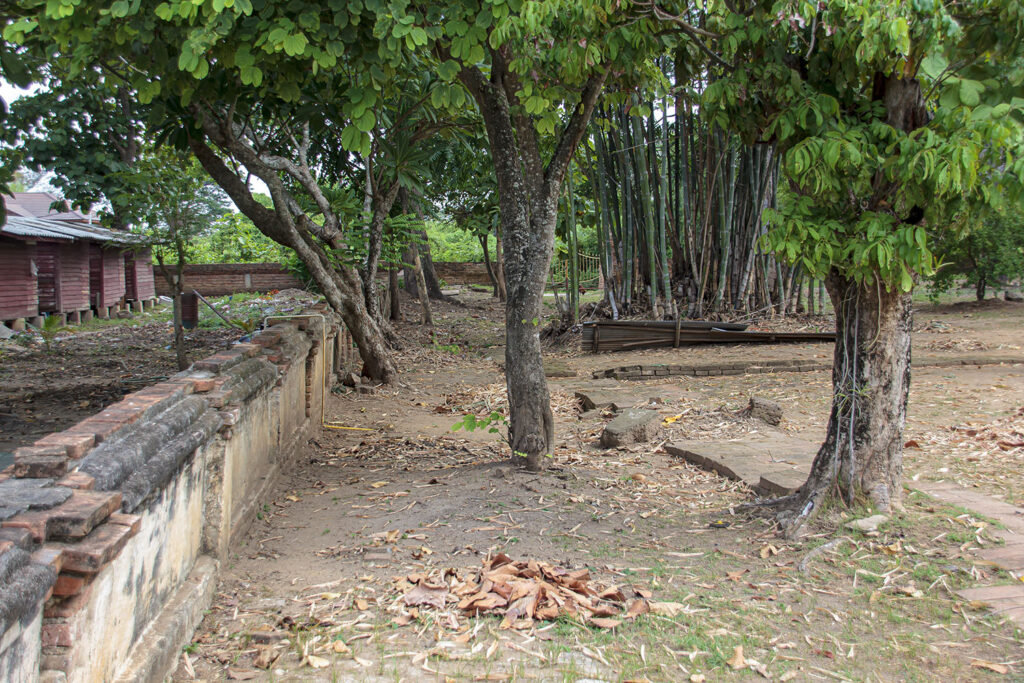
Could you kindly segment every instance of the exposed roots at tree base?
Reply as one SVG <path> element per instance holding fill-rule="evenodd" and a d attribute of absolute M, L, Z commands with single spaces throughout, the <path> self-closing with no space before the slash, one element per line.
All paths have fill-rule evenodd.
<path fill-rule="evenodd" d="M 748 511 L 758 516 L 773 517 L 778 526 L 780 535 L 790 541 L 798 539 L 805 524 L 809 521 L 822 509 L 823 505 L 829 498 L 830 493 L 837 494 L 833 486 L 824 483 L 810 489 L 806 484 L 793 494 L 772 499 L 761 499 L 741 506 L 737 509 Z M 841 496 L 835 495 L 836 500 L 841 500 Z"/>
<path fill-rule="evenodd" d="M 867 495 L 856 495 L 853 501 L 847 500 L 841 492 L 836 482 L 819 482 L 816 486 L 809 487 L 806 483 L 795 493 L 776 498 L 758 500 L 738 506 L 736 510 L 748 512 L 754 516 L 774 518 L 782 537 L 791 541 L 798 539 L 804 526 L 829 504 L 834 503 L 847 507 L 858 502 L 873 506 L 880 512 L 887 514 L 893 510 L 902 510 L 899 504 L 886 504 Z"/>

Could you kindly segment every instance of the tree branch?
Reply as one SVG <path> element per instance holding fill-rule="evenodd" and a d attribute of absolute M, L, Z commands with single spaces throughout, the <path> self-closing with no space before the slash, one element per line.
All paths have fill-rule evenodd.
<path fill-rule="evenodd" d="M 544 181 L 547 188 L 554 187 L 560 185 L 574 153 L 577 148 L 589 122 L 608 75 L 608 70 L 604 69 L 601 73 L 591 76 L 584 87 L 580 101 L 562 133 L 555 151 L 544 172 Z"/>

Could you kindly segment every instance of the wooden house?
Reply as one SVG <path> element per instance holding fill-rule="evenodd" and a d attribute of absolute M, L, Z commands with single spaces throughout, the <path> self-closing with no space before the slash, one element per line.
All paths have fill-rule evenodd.
<path fill-rule="evenodd" d="M 59 314 L 74 322 L 94 314 L 104 317 L 125 306 L 132 305 L 138 310 L 154 298 L 152 269 L 148 251 L 136 235 L 104 229 L 98 226 L 65 221 L 10 216 L 0 229 L 0 321 L 10 321 L 17 327 L 27 318 L 34 319 L 46 314 Z M 130 298 L 126 279 L 126 262 L 132 274 Z"/>

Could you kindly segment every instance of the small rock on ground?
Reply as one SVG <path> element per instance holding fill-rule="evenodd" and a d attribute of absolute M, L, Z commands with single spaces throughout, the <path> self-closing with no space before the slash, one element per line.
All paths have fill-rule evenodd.
<path fill-rule="evenodd" d="M 653 438 L 658 433 L 660 426 L 660 417 L 657 412 L 651 410 L 637 409 L 627 409 L 611 421 L 604 429 L 601 439 L 601 445 L 606 448 L 611 448 L 646 442 Z"/>
<path fill-rule="evenodd" d="M 889 520 L 888 516 L 879 514 L 849 522 L 845 525 L 848 529 L 866 532 L 876 531 L 880 525 Z"/>

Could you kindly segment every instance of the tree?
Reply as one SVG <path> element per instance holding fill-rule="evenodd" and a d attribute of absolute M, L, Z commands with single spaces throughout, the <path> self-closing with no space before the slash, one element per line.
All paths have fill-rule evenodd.
<path fill-rule="evenodd" d="M 1016 193 L 1022 164 L 1011 152 L 1021 144 L 1020 72 L 1010 67 L 1020 61 L 1022 14 L 1016 2 L 870 2 L 843 0 L 828 3 L 783 1 L 726 4 L 732 9 L 708 25 L 724 47 L 715 67 L 719 75 L 704 92 L 704 105 L 720 126 L 738 130 L 748 141 L 774 142 L 783 155 L 783 171 L 790 198 L 767 214 L 772 224 L 765 243 L 779 256 L 825 281 L 837 318 L 832 405 L 826 435 L 806 483 L 796 494 L 774 502 L 786 533 L 796 535 L 805 520 L 833 496 L 851 504 L 863 495 L 882 511 L 901 506 L 903 432 L 910 378 L 911 291 L 916 278 L 933 269 L 933 234 L 967 222 L 976 203 L 995 203 Z"/>
<path fill-rule="evenodd" d="M 224 198 L 189 153 L 164 147 L 156 150 L 148 150 L 138 158 L 129 171 L 122 172 L 118 180 L 125 194 L 114 197 L 133 225 L 133 231 L 145 236 L 148 245 L 153 247 L 159 268 L 173 294 L 173 319 L 175 347 L 179 370 L 187 369 L 189 363 L 185 349 L 181 304 L 184 269 L 195 248 L 195 239 L 208 230 L 211 223 L 224 213 L 226 206 Z M 173 261 L 173 272 L 167 261 Z"/>
<path fill-rule="evenodd" d="M 19 54 L 17 50 L 0 38 L 0 77 L 12 84 L 21 87 L 26 87 L 32 82 L 32 76 L 25 62 L 23 55 Z M 4 197 L 12 192 L 18 165 L 6 164 L 0 164 L 0 226 L 6 221 L 6 207 Z M 0 126 L 6 127 L 9 112 L 7 103 L 0 97 Z"/>
<path fill-rule="evenodd" d="M 127 86 L 149 109 L 148 127 L 175 146 L 190 148 L 204 169 L 263 234 L 294 250 L 331 306 L 341 315 L 359 348 L 365 377 L 386 382 L 397 376 L 380 320 L 367 311 L 364 282 L 352 257 L 363 252 L 352 237 L 368 242 L 366 231 L 353 232 L 349 205 L 332 203 L 341 188 L 337 175 L 346 168 L 355 168 L 350 152 L 371 155 L 378 108 L 392 94 L 402 60 L 381 60 L 371 21 L 360 21 L 359 8 L 340 1 L 263 4 L 257 13 L 249 0 L 232 3 L 156 2 L 66 5 L 53 12 L 34 0 L 20 0 L 14 20 L 4 28 L 4 39 L 24 45 L 41 54 L 62 53 L 74 69 L 103 64 L 104 75 Z M 248 184 L 254 175 L 268 186 L 273 207 L 262 206 Z M 104 67 L 127 63 L 126 74 Z"/>
<path fill-rule="evenodd" d="M 193 242 L 194 254 L 190 260 L 194 263 L 251 263 L 264 262 L 285 263 L 293 253 L 267 237 L 257 229 L 250 219 L 233 210 L 225 212 L 213 221 L 207 230 Z"/>
<path fill-rule="evenodd" d="M 974 286 L 977 300 L 985 299 L 987 289 L 1007 280 L 1024 277 L 1024 216 L 1019 210 L 1007 207 L 1003 212 L 989 212 L 978 226 L 964 235 L 946 232 L 939 236 L 934 248 L 935 253 L 943 264 L 931 278 L 930 286 L 935 293 L 950 289 L 961 281 Z"/>
<path fill-rule="evenodd" d="M 437 72 L 445 82 L 461 84 L 475 101 L 483 120 L 498 188 L 506 286 L 506 380 L 510 410 L 509 441 L 513 452 L 529 470 L 537 470 L 553 450 L 554 424 L 540 350 L 539 330 L 543 294 L 553 253 L 557 207 L 563 179 L 604 86 L 611 79 L 626 83 L 661 77 L 647 58 L 670 44 L 674 38 L 658 34 L 654 20 L 625 11 L 614 12 L 602 2 L 455 0 L 444 2 L 397 4 L 377 17 L 376 28 L 387 49 L 424 45 L 438 60 Z M 455 86 L 437 90 L 438 98 L 462 96 Z"/>
<path fill-rule="evenodd" d="M 12 103 L 2 139 L 8 145 L 1 155 L 5 165 L 54 172 L 53 182 L 72 205 L 87 210 L 94 205 L 109 202 L 101 211 L 109 212 L 108 221 L 114 229 L 126 229 L 125 208 L 114 199 L 126 195 L 124 181 L 141 150 L 144 114 L 130 89 L 122 84 L 112 84 L 95 68 L 71 75 L 62 60 L 54 60 L 36 75 L 37 83 L 44 87 L 38 92 L 21 98 Z"/>

